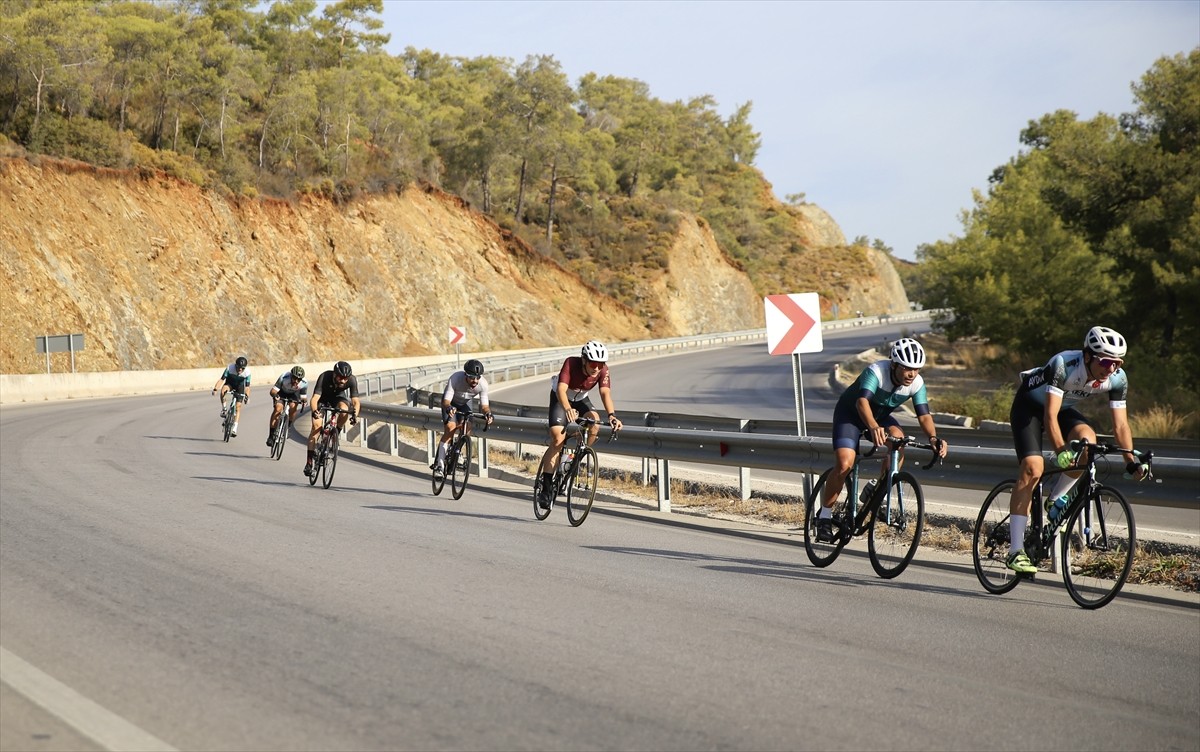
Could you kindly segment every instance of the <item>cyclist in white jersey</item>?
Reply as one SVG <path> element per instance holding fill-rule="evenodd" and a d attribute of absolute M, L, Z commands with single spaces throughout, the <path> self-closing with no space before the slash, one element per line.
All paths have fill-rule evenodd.
<path fill-rule="evenodd" d="M 226 413 L 224 400 L 227 393 L 232 390 L 236 394 L 234 423 L 231 430 L 231 436 L 236 437 L 243 403 L 248 402 L 250 391 L 251 376 L 248 366 L 248 359 L 244 356 L 238 356 L 234 362 L 227 365 L 217 380 L 212 390 L 212 394 L 216 394 L 220 387 L 220 399 L 222 407 L 220 413 L 221 419 L 224 420 Z"/>
<path fill-rule="evenodd" d="M 301 366 L 297 365 L 279 376 L 269 392 L 273 400 L 273 409 L 269 419 L 269 430 L 266 442 L 267 446 L 274 446 L 276 428 L 285 408 L 286 403 L 289 411 L 289 421 L 294 425 L 300 407 L 307 397 L 308 383 L 305 379 L 305 369 Z"/>
<path fill-rule="evenodd" d="M 456 418 L 469 412 L 471 399 L 477 399 L 487 422 L 490 426 L 494 418 L 491 412 L 488 392 L 489 384 L 483 376 L 485 370 L 482 362 L 476 359 L 470 359 L 464 365 L 463 370 L 452 373 L 448 379 L 441 400 L 442 421 L 444 425 L 444 433 L 439 443 L 435 460 L 431 467 L 440 476 L 444 471 L 444 462 L 449 445 L 458 424 Z M 470 433 L 470 424 L 466 429 Z"/>
<path fill-rule="evenodd" d="M 1048 434 L 1057 465 L 1067 467 L 1079 460 L 1068 446 L 1074 440 L 1096 441 L 1096 431 L 1073 405 L 1094 394 L 1108 394 L 1116 442 L 1123 447 L 1132 447 L 1133 437 L 1128 423 L 1126 407 L 1128 379 L 1122 368 L 1128 345 L 1122 335 L 1108 327 L 1094 326 L 1087 332 L 1083 349 L 1064 351 L 1053 356 L 1045 365 L 1022 372 L 1010 414 L 1010 419 L 1019 465 L 1018 478 L 1010 500 L 1010 553 L 1006 562 L 1008 569 L 1031 575 L 1037 571 L 1023 549 L 1033 491 L 1044 472 L 1043 433 Z M 1082 471 L 1060 474 L 1045 501 L 1047 508 L 1070 491 Z M 1127 452 L 1127 471 L 1140 481 L 1148 469 Z"/>

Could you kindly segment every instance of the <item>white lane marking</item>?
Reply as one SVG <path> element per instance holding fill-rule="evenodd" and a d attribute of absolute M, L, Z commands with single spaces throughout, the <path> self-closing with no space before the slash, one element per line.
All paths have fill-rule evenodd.
<path fill-rule="evenodd" d="M 175 748 L 115 714 L 38 669 L 0 646 L 0 680 L 107 750 L 137 752 L 177 752 Z"/>

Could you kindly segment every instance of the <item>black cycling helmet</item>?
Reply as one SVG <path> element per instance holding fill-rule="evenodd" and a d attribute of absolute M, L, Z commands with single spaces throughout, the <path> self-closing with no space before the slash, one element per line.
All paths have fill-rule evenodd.
<path fill-rule="evenodd" d="M 246 356 L 238 356 L 235 361 L 235 367 L 240 370 L 246 368 L 248 363 Z"/>
<path fill-rule="evenodd" d="M 466 362 L 464 366 L 464 371 L 467 376 L 475 378 L 478 378 L 482 376 L 485 370 L 482 362 L 476 359 L 471 359 Z"/>
<path fill-rule="evenodd" d="M 333 371 L 335 375 L 343 377 L 350 377 L 352 374 L 352 367 L 347 361 L 339 361 L 333 366 Z"/>
<path fill-rule="evenodd" d="M 291 376 L 298 380 L 303 380 L 305 376 L 305 369 L 298 365 L 297 365 L 292 368 L 290 372 Z"/>

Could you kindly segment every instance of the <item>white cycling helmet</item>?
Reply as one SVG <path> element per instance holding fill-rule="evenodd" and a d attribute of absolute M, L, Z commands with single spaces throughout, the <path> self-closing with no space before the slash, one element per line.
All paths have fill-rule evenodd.
<path fill-rule="evenodd" d="M 926 356 L 923 348 L 917 340 L 910 338 L 902 338 L 892 345 L 890 356 L 892 362 L 909 368 L 924 368 L 926 361 Z"/>
<path fill-rule="evenodd" d="M 583 345 L 581 352 L 581 356 L 588 361 L 604 363 L 608 358 L 608 351 L 604 344 L 596 340 L 592 340 Z"/>
<path fill-rule="evenodd" d="M 1094 326 L 1088 332 L 1085 338 L 1084 349 L 1098 355 L 1121 359 L 1125 358 L 1127 347 L 1124 337 L 1113 329 L 1101 326 Z"/>

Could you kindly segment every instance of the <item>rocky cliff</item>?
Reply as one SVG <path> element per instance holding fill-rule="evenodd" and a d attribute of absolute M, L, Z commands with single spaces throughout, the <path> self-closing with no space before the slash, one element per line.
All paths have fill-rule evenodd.
<path fill-rule="evenodd" d="M 726 258 L 703 222 L 684 216 L 664 274 L 649 287 L 662 298 L 665 321 L 643 322 L 628 308 L 598 292 L 449 195 L 412 186 L 397 194 L 367 196 L 344 205 L 311 196 L 291 202 L 229 198 L 159 174 L 117 171 L 43 159 L 0 159 L 0 296 L 6 312 L 0 320 L 0 373 L 36 373 L 45 370 L 44 356 L 34 353 L 36 335 L 84 333 L 86 346 L 75 358 L 78 371 L 96 371 L 217 367 L 244 352 L 254 363 L 397 357 L 446 351 L 449 326 L 466 327 L 465 351 L 565 345 L 595 337 L 615 341 L 762 327 L 762 305 L 747 277 Z M 69 369 L 65 355 L 54 355 L 53 371 Z"/>

